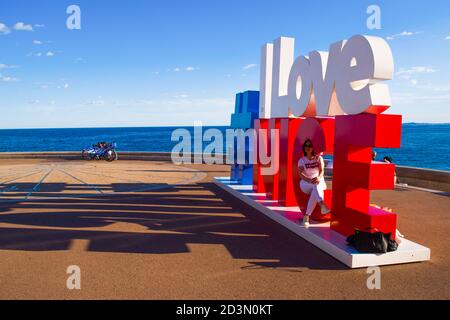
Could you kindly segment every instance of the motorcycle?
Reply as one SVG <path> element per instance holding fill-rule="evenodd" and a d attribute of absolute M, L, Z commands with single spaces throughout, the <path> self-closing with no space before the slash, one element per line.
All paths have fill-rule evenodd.
<path fill-rule="evenodd" d="M 111 162 L 117 160 L 118 160 L 118 155 L 115 149 L 116 149 L 117 145 L 115 142 L 111 143 L 101 142 L 102 143 L 95 144 L 91 147 L 83 150 L 81 155 L 83 159 L 88 160 L 106 160 L 107 162 Z"/>

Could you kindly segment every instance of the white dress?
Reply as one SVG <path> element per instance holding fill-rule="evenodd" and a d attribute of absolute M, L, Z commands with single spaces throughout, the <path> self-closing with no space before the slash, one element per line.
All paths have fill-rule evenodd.
<path fill-rule="evenodd" d="M 327 188 L 325 181 L 321 176 L 318 184 L 313 184 L 306 181 L 302 179 L 300 182 L 300 187 L 302 191 L 306 194 L 310 195 L 307 206 L 306 215 L 310 216 L 314 210 L 317 204 L 324 201 L 324 192 Z M 320 173 L 320 167 L 323 162 L 323 158 L 320 156 L 315 156 L 314 158 L 310 159 L 303 157 L 298 161 L 298 168 L 304 167 L 304 174 L 307 178 L 312 179 L 319 177 Z"/>

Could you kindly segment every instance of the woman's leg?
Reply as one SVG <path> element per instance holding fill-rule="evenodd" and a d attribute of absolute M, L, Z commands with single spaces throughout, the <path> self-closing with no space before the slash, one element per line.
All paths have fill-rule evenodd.
<path fill-rule="evenodd" d="M 313 196 L 316 198 L 317 202 L 322 203 L 324 202 L 324 190 L 328 189 L 327 188 L 326 183 L 323 181 L 321 181 L 318 185 L 314 185 L 313 188 L 311 195 L 312 196 Z"/>
<path fill-rule="evenodd" d="M 300 184 L 301 190 L 306 194 L 310 195 L 309 198 L 305 215 L 309 216 L 311 215 L 314 209 L 317 204 L 317 196 L 313 194 L 316 193 L 317 195 L 317 192 L 313 191 L 316 189 L 314 185 L 303 180 L 302 180 Z"/>
<path fill-rule="evenodd" d="M 301 180 L 300 185 L 301 191 L 306 194 L 309 195 L 312 193 L 314 186 L 314 185 L 303 180 Z"/>
<path fill-rule="evenodd" d="M 313 212 L 317 204 L 317 203 L 322 204 L 323 204 L 324 200 L 324 191 L 327 187 L 325 182 L 321 181 L 318 185 L 310 184 L 308 183 L 309 190 L 311 190 L 306 212 L 306 215 L 310 216 Z M 305 186 L 305 190 L 307 189 Z"/>
<path fill-rule="evenodd" d="M 328 189 L 327 188 L 325 181 L 321 181 L 318 185 L 316 185 L 312 193 L 317 199 L 317 201 L 319 204 L 321 209 L 321 213 L 324 215 L 330 213 L 330 208 L 325 204 L 324 199 L 324 190 Z"/>
<path fill-rule="evenodd" d="M 307 216 L 311 216 L 317 204 L 317 198 L 313 191 L 310 196 L 308 201 L 306 213 Z"/>

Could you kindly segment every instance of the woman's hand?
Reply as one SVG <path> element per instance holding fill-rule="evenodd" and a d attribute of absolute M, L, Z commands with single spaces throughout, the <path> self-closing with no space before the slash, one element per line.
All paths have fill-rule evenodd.
<path fill-rule="evenodd" d="M 301 180 L 303 180 L 309 183 L 311 183 L 309 178 L 308 178 L 304 175 L 304 171 L 305 171 L 303 166 L 302 166 L 298 168 L 298 172 Z"/>
<path fill-rule="evenodd" d="M 317 185 L 321 182 L 320 181 L 318 177 L 314 177 L 316 178 L 310 179 L 310 183 Z"/>

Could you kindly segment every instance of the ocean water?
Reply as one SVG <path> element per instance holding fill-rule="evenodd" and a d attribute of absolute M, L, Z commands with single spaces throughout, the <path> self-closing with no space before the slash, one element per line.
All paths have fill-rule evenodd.
<path fill-rule="evenodd" d="M 450 171 L 450 124 L 418 124 L 411 123 L 403 125 L 402 132 L 402 144 L 400 149 L 375 149 L 377 152 L 377 160 L 382 160 L 384 156 L 391 156 L 396 164 L 400 165 Z"/>
<path fill-rule="evenodd" d="M 25 152 L 48 151 L 80 151 L 100 141 L 116 142 L 118 151 L 149 151 L 170 152 L 178 141 L 171 141 L 171 133 L 178 128 L 170 127 L 140 127 L 138 128 L 91 128 L 69 129 L 16 129 L 0 130 L 0 152 Z M 401 165 L 442 170 L 450 170 L 450 124 L 411 124 L 403 124 L 402 139 L 402 146 L 398 149 L 377 149 L 377 159 L 381 161 L 384 156 L 391 156 L 396 164 Z M 224 132 L 228 127 L 214 127 Z M 184 127 L 189 130 L 193 137 L 193 127 Z M 204 131 L 213 127 L 203 127 Z"/>

